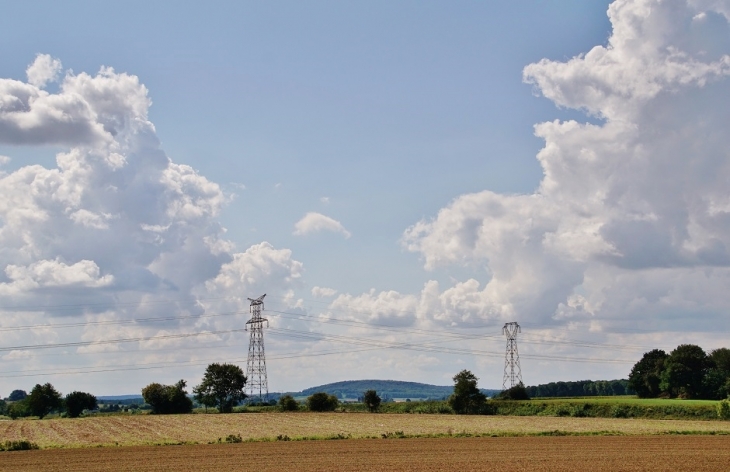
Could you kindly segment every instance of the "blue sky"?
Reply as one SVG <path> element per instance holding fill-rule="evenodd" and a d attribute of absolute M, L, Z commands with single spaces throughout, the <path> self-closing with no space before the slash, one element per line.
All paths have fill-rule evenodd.
<path fill-rule="evenodd" d="M 3 77 L 23 78 L 28 63 L 39 51 L 61 59 L 65 68 L 93 73 L 103 65 L 138 76 L 151 93 L 150 115 L 166 152 L 174 161 L 190 165 L 237 197 L 220 215 L 229 237 L 242 249 L 262 240 L 294 249 L 315 285 L 339 285 L 341 290 L 360 292 L 372 288 L 417 291 L 424 282 L 418 257 L 404 252 L 398 242 L 405 227 L 431 215 L 460 194 L 488 189 L 500 192 L 530 192 L 537 187 L 542 172 L 534 157 L 542 143 L 532 135 L 535 122 L 573 115 L 534 95 L 521 79 L 523 66 L 545 57 L 561 60 L 605 42 L 610 29 L 606 14 L 607 2 L 567 1 L 493 4 L 482 2 L 345 2 L 227 2 L 171 8 L 167 3 L 131 2 L 112 7 L 92 2 L 16 5 L 18 22 L 3 34 Z M 293 224 L 309 211 L 320 211 L 342 222 L 354 235 L 349 242 L 325 235 L 315 242 L 291 236 Z M 25 159 L 13 159 L 13 166 L 39 162 L 37 149 L 31 149 Z M 55 161 L 55 151 L 45 152 L 47 166 Z M 19 155 L 17 148 L 2 153 Z M 344 257 L 349 267 L 339 266 Z"/>
<path fill-rule="evenodd" d="M 0 140 L 6 206 L 0 209 L 5 250 L 0 252 L 0 327 L 36 326 L 9 337 L 6 347 L 236 329 L 247 317 L 118 324 L 147 317 L 188 316 L 246 310 L 246 297 L 266 292 L 273 327 L 326 335 L 312 342 L 272 333 L 266 353 L 314 353 L 335 348 L 337 355 L 271 361 L 270 390 L 295 390 L 347 378 L 391 378 L 446 384 L 460 368 L 474 369 L 484 387 L 501 387 L 502 323 L 519 320 L 525 328 L 525 383 L 624 377 L 644 350 L 694 341 L 711 350 L 723 341 L 706 335 L 715 326 L 727 327 L 726 178 L 729 174 L 718 100 L 727 100 L 728 4 L 619 0 L 609 10 L 609 1 L 457 2 L 263 2 L 156 3 L 38 2 L 11 6 L 13 20 L 2 30 L 0 76 L 5 80 L 6 113 L 19 81 L 65 101 L 81 98 L 85 105 L 63 111 L 73 123 L 88 122 L 93 138 L 45 116 L 32 120 L 4 114 Z M 8 371 L 34 376 L 5 378 L 0 384 L 29 388 L 38 380 L 104 394 L 136 391 L 151 381 L 196 383 L 207 360 L 245 359 L 246 334 L 227 332 L 206 349 L 154 339 L 146 342 L 36 350 L 53 354 L 56 369 L 110 370 L 87 376 L 43 373 L 49 361 L 28 348 L 7 351 Z M 352 353 L 327 335 L 424 343 L 446 330 L 486 338 L 462 342 L 476 354 L 391 349 Z M 319 323 L 323 317 L 369 323 L 368 328 Z M 163 366 L 145 371 L 122 370 L 129 362 Z M 81 328 L 38 328 L 75 320 L 89 324 Z M 378 326 L 398 327 L 402 332 L 379 333 Z M 591 344 L 580 351 L 575 340 Z"/>

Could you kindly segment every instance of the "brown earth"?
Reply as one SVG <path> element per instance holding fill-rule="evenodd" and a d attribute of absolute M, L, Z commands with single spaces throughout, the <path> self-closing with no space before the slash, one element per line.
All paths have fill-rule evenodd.
<path fill-rule="evenodd" d="M 103 446 L 125 446 L 215 442 L 230 435 L 240 435 L 243 440 L 272 439 L 283 434 L 291 438 L 343 436 L 355 438 L 379 437 L 386 433 L 402 432 L 407 436 L 443 435 L 465 433 L 473 435 L 531 435 L 558 430 L 566 433 L 583 434 L 606 432 L 616 434 L 639 435 L 664 434 L 668 432 L 714 432 L 730 434 L 730 421 L 707 421 L 580 418 L 535 416 L 528 417 L 494 416 L 342 413 L 262 413 L 214 415 L 197 414 L 161 416 L 145 415 L 94 417 L 74 419 L 57 419 L 0 421 L 0 442 L 11 440 L 29 440 L 43 448 L 65 448 Z"/>
<path fill-rule="evenodd" d="M 730 471 L 730 436 L 628 436 L 616 437 L 592 436 L 585 437 L 447 438 L 379 439 L 250 443 L 205 445 L 89 448 L 7 452 L 0 454 L 0 471 L 30 471 L 39 472 L 62 471 L 148 471 L 173 470 L 177 472 L 231 470 L 282 471 L 422 471 L 574 471 Z"/>

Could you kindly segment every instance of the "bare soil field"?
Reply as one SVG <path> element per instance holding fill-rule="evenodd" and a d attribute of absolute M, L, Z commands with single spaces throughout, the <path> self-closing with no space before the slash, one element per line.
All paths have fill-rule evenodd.
<path fill-rule="evenodd" d="M 43 472 L 77 470 L 92 471 L 145 471 L 174 470 L 178 472 L 227 470 L 288 471 L 445 471 L 582 471 L 727 471 L 730 467 L 730 436 L 665 436 L 603 437 L 584 437 L 445 438 L 381 439 L 247 443 L 212 445 L 97 448 L 25 451 L 0 453 L 0 471 L 26 471 Z"/>
<path fill-rule="evenodd" d="M 305 438 L 326 438 L 339 435 L 354 438 L 380 438 L 383 434 L 400 432 L 407 436 L 446 435 L 465 433 L 475 435 L 531 435 L 555 431 L 577 434 L 606 433 L 632 435 L 648 435 L 695 432 L 730 434 L 730 422 L 725 421 L 582 418 L 533 416 L 528 417 L 440 415 L 343 413 L 250 413 L 242 414 L 205 415 L 201 414 L 158 416 L 149 415 L 92 417 L 75 419 L 59 419 L 0 421 L 0 441 L 28 440 L 43 448 L 62 448 L 180 444 L 207 444 L 232 435 L 240 435 L 243 440 L 272 440 L 281 435 L 292 439 Z"/>

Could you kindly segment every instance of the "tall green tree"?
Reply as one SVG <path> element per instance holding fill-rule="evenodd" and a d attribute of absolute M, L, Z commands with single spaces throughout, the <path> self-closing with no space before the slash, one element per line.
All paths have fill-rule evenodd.
<path fill-rule="evenodd" d="M 367 408 L 370 412 L 374 412 L 378 410 L 380 406 L 381 402 L 381 398 L 377 394 L 376 390 L 368 390 L 364 392 L 363 401 Z"/>
<path fill-rule="evenodd" d="M 62 399 L 61 395 L 49 382 L 43 385 L 37 384 L 31 391 L 26 400 L 29 409 L 32 416 L 37 416 L 41 419 L 47 415 L 52 411 L 61 409 L 62 405 Z"/>
<path fill-rule="evenodd" d="M 84 392 L 75 391 L 66 395 L 64 402 L 65 409 L 68 417 L 73 418 L 79 417 L 84 410 L 92 410 L 98 408 L 97 398 L 92 394 Z"/>
<path fill-rule="evenodd" d="M 186 383 L 183 379 L 172 385 L 162 385 L 158 383 L 152 383 L 142 389 L 142 395 L 146 403 L 152 407 L 152 414 L 166 414 L 189 413 L 192 411 L 192 400 L 188 397 L 185 389 Z"/>
<path fill-rule="evenodd" d="M 247 380 L 241 368 L 232 364 L 223 364 L 213 363 L 208 366 L 206 370 L 202 381 L 200 385 L 194 387 L 193 391 L 197 400 L 201 403 L 207 406 L 216 406 L 220 413 L 230 413 L 237 404 L 248 396 L 244 392 L 244 388 Z"/>
<path fill-rule="evenodd" d="M 629 375 L 628 386 L 635 391 L 639 398 L 656 398 L 661 394 L 662 390 L 660 386 L 661 382 L 662 373 L 664 369 L 664 365 L 668 357 L 665 351 L 659 349 L 655 349 L 644 354 L 641 360 L 634 365 Z"/>
<path fill-rule="evenodd" d="M 671 397 L 690 398 L 701 398 L 705 396 L 703 384 L 706 375 L 712 366 L 712 362 L 701 347 L 684 343 L 671 352 L 665 362 L 660 385 L 662 392 L 667 394 Z"/>
<path fill-rule="evenodd" d="M 477 386 L 478 379 L 473 373 L 468 370 L 463 370 L 453 377 L 455 383 L 454 388 L 454 393 L 450 396 L 448 401 L 453 410 L 457 413 L 462 414 L 472 414 L 479 413 L 485 406 L 486 400 L 486 396 L 480 392 Z"/>

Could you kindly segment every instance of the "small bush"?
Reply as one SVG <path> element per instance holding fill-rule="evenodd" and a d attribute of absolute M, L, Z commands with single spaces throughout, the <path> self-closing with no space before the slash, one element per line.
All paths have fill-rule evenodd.
<path fill-rule="evenodd" d="M 570 416 L 575 417 L 585 417 L 590 416 L 589 411 L 590 413 L 590 405 L 586 403 L 587 404 L 578 405 L 574 405 L 572 409 L 571 410 Z"/>
<path fill-rule="evenodd" d="M 26 399 L 9 404 L 7 408 L 7 415 L 11 417 L 14 420 L 21 417 L 25 417 L 30 416 L 31 412 Z"/>
<path fill-rule="evenodd" d="M 719 418 L 725 420 L 730 420 L 730 400 L 721 400 L 717 405 L 717 413 Z"/>
<path fill-rule="evenodd" d="M 26 440 L 19 440 L 17 441 L 5 441 L 4 443 L 0 443 L 0 451 L 9 451 L 30 450 L 39 449 L 39 446 L 36 444 Z"/>
<path fill-rule="evenodd" d="M 279 408 L 283 411 L 296 411 L 299 409 L 299 405 L 297 401 L 290 395 L 285 395 L 280 397 L 278 402 Z"/>
<path fill-rule="evenodd" d="M 626 418 L 630 417 L 630 408 L 626 405 L 617 404 L 612 407 L 611 412 L 611 416 L 615 418 Z"/>

